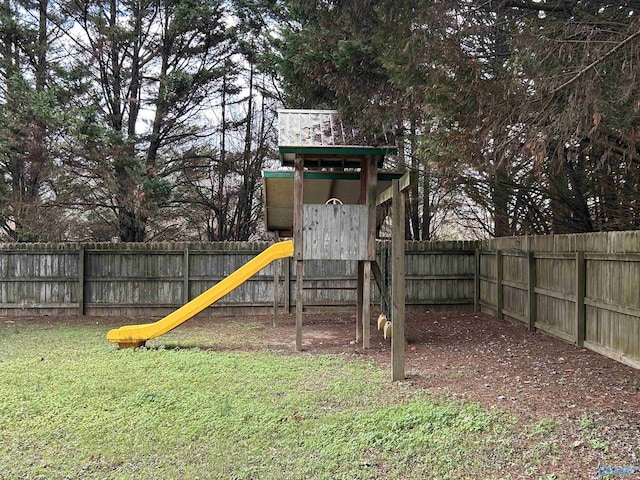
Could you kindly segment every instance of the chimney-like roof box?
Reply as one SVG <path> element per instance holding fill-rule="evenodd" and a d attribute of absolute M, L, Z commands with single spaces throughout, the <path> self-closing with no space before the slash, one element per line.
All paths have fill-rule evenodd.
<path fill-rule="evenodd" d="M 336 110 L 297 110 L 278 110 L 278 138 L 280 158 L 283 166 L 293 166 L 296 154 L 304 155 L 305 167 L 312 168 L 359 168 L 361 160 L 366 156 L 370 155 L 378 157 L 378 165 L 382 168 L 384 157 L 389 154 L 394 154 L 398 152 L 395 146 L 372 146 L 356 127 L 345 125 L 341 118 L 340 113 Z"/>
<path fill-rule="evenodd" d="M 279 131 L 279 146 L 312 147 L 353 145 L 353 141 L 347 139 L 353 136 L 353 132 L 348 129 L 346 133 L 338 110 L 278 110 Z"/>

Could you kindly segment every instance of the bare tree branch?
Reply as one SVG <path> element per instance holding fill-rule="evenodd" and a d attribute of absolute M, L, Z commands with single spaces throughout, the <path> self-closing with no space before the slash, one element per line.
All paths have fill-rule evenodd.
<path fill-rule="evenodd" d="M 551 93 L 552 95 L 557 93 L 565 88 L 569 86 L 579 79 L 579 78 L 597 65 L 605 60 L 640 36 L 640 29 L 634 33 L 621 42 L 619 43 L 605 54 L 588 65 L 582 69 L 575 75 L 570 79 L 554 89 Z"/>

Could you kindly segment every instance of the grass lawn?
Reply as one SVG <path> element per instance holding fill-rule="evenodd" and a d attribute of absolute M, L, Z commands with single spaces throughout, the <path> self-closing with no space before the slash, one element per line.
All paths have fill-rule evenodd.
<path fill-rule="evenodd" d="M 145 478 L 278 479 L 382 479 L 509 478 L 514 468 L 526 468 L 511 444 L 517 426 L 515 420 L 497 410 L 483 410 L 478 405 L 449 400 L 388 380 L 388 369 L 370 362 L 351 360 L 342 355 L 284 355 L 273 352 L 216 352 L 190 348 L 155 348 L 119 351 L 105 340 L 107 326 L 87 324 L 35 325 L 24 320 L 0 327 L 0 478 L 16 479 Z M 248 328 L 238 322 L 228 328 L 230 342 Z M 188 331 L 181 333 L 180 343 L 189 345 Z M 218 328 L 217 335 L 224 340 L 225 331 Z"/>

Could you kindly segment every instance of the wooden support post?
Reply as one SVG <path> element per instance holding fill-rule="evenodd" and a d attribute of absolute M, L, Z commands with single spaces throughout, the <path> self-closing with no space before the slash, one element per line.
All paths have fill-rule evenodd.
<path fill-rule="evenodd" d="M 417 172 L 406 172 L 399 180 L 399 190 L 404 191 L 408 189 L 412 184 L 412 183 L 417 182 Z M 391 201 L 393 189 L 393 187 L 389 187 L 389 188 L 379 194 L 376 201 L 377 206 L 381 206 Z"/>
<path fill-rule="evenodd" d="M 183 254 L 183 303 L 185 304 L 190 301 L 189 289 L 190 267 L 190 258 L 189 260 L 190 255 L 189 248 L 185 247 Z"/>
<path fill-rule="evenodd" d="M 303 285 L 304 263 L 302 260 L 297 260 L 296 263 L 296 351 L 302 351 L 302 330 L 303 308 Z"/>
<path fill-rule="evenodd" d="M 503 258 L 501 250 L 496 250 L 496 287 L 497 291 L 496 308 L 496 316 L 502 319 L 503 317 L 502 310 L 503 312 Z"/>
<path fill-rule="evenodd" d="M 274 292 L 273 294 L 274 298 L 273 303 L 273 327 L 277 326 L 278 307 L 279 295 L 279 287 L 278 289 L 279 281 L 279 272 L 280 260 L 276 260 L 273 264 L 274 274 L 274 284 L 273 288 Z"/>
<path fill-rule="evenodd" d="M 392 381 L 403 380 L 405 364 L 405 301 L 405 194 L 401 191 L 397 180 L 393 180 L 392 233 L 392 306 L 393 326 L 391 352 L 392 369 L 391 374 Z"/>
<path fill-rule="evenodd" d="M 480 312 L 480 249 L 476 247 L 475 251 L 474 264 L 474 312 Z"/>
<path fill-rule="evenodd" d="M 79 316 L 85 316 L 85 300 L 84 296 L 85 290 L 85 250 L 83 246 L 79 247 L 78 258 L 78 312 Z"/>
<path fill-rule="evenodd" d="M 296 155 L 294 164 L 295 168 L 294 175 L 294 209 L 293 214 L 294 256 L 296 263 L 296 350 L 301 352 L 302 348 L 303 293 L 303 274 L 304 270 L 303 257 L 303 210 L 304 162 L 303 157 Z"/>
<path fill-rule="evenodd" d="M 576 341 L 579 346 L 583 346 L 586 338 L 586 309 L 585 305 L 586 287 L 586 268 L 584 255 L 584 251 L 576 251 L 576 314 L 577 336 Z"/>
<path fill-rule="evenodd" d="M 382 299 L 383 307 L 384 312 L 389 312 L 391 307 L 390 298 L 388 290 L 386 286 L 382 277 L 382 273 L 379 265 L 376 260 L 375 262 L 372 262 L 371 267 L 373 276 L 377 284 Z"/>
<path fill-rule="evenodd" d="M 363 324 L 364 312 L 364 263 L 362 260 L 358 260 L 358 279 L 356 289 L 356 345 L 362 341 L 362 333 L 364 330 Z M 367 184 L 369 164 L 364 158 L 360 164 L 360 196 L 358 203 L 363 204 L 367 204 Z"/>
<path fill-rule="evenodd" d="M 371 261 L 364 261 L 363 263 L 362 290 L 363 294 L 362 309 L 362 345 L 364 349 L 370 348 L 370 329 L 371 311 L 370 313 L 371 305 Z"/>
<path fill-rule="evenodd" d="M 376 157 L 371 156 L 367 156 L 366 161 L 367 165 L 366 174 L 366 193 L 364 202 L 368 207 L 368 219 L 367 226 L 368 230 L 367 241 L 367 259 L 370 263 L 376 260 L 376 214 L 377 206 L 376 202 L 377 198 L 377 164 Z"/>
<path fill-rule="evenodd" d="M 287 315 L 291 313 L 291 277 L 290 273 L 291 267 L 290 257 L 285 257 L 287 258 L 282 259 L 284 264 L 284 277 L 283 281 L 284 285 L 284 310 Z"/>
<path fill-rule="evenodd" d="M 295 159 L 294 184 L 293 226 L 294 252 L 294 257 L 296 261 L 303 260 L 303 206 L 304 184 L 304 162 L 303 157 L 297 155 Z"/>
<path fill-rule="evenodd" d="M 363 323 L 363 312 L 364 278 L 364 261 L 357 261 L 357 276 L 356 299 L 356 334 L 355 338 L 356 344 L 360 343 L 362 341 Z"/>
<path fill-rule="evenodd" d="M 535 324 L 537 317 L 537 300 L 535 291 L 536 283 L 536 267 L 535 252 L 529 250 L 528 255 L 528 298 L 529 302 L 528 311 L 528 326 L 530 331 L 535 331 Z"/>
<path fill-rule="evenodd" d="M 364 201 L 368 208 L 367 233 L 367 258 L 363 266 L 363 297 L 362 302 L 363 348 L 370 349 L 371 286 L 371 263 L 375 261 L 376 257 L 376 217 L 377 183 L 377 158 L 369 155 L 365 159 L 366 170 L 365 173 L 365 179 L 366 183 Z"/>

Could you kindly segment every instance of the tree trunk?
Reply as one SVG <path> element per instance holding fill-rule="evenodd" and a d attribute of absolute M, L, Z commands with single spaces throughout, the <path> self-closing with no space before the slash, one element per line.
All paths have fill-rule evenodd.
<path fill-rule="evenodd" d="M 424 241 L 431 241 L 431 223 L 432 215 L 430 201 L 431 192 L 430 191 L 430 167 L 425 164 L 425 173 L 422 178 L 423 192 L 422 216 L 421 235 L 421 239 Z"/>
<path fill-rule="evenodd" d="M 409 191 L 409 196 L 408 194 L 410 208 L 408 213 L 410 218 L 412 240 L 420 240 L 419 202 L 418 190 L 418 186 L 416 183 Z M 416 122 L 412 118 L 411 125 L 411 138 L 410 142 L 411 146 L 411 167 L 414 172 L 419 171 L 419 158 L 418 149 L 416 145 L 417 141 L 416 130 Z"/>
<path fill-rule="evenodd" d="M 223 76 L 221 107 L 221 133 L 218 172 L 217 199 L 216 203 L 218 207 L 216 211 L 217 227 L 217 241 L 226 240 L 227 235 L 226 230 L 226 208 L 224 205 L 224 187 L 226 171 L 226 145 L 227 123 L 226 119 L 227 97 L 227 90 L 228 62 L 225 65 L 225 72 Z"/>
<path fill-rule="evenodd" d="M 254 65 L 250 63 L 249 72 L 247 113 L 246 117 L 244 147 L 242 159 L 242 180 L 238 197 L 238 203 L 236 209 L 236 240 L 247 240 L 251 233 L 252 227 L 251 218 L 251 213 L 253 200 L 252 198 L 253 190 L 251 168 L 252 142 L 253 105 L 254 73 Z"/>
<path fill-rule="evenodd" d="M 497 237 L 507 236 L 511 234 L 509 223 L 508 207 L 509 197 L 508 175 L 503 165 L 496 165 L 496 169 L 492 188 L 493 198 L 494 236 Z"/>
<path fill-rule="evenodd" d="M 570 162 L 566 162 L 568 173 L 568 177 L 571 187 L 573 193 L 571 205 L 573 218 L 571 224 L 571 233 L 582 233 L 593 232 L 594 228 L 585 193 L 585 181 L 587 177 L 584 163 L 585 159 L 583 154 L 579 152 L 576 158 L 576 163 L 575 168 Z"/>
<path fill-rule="evenodd" d="M 549 195 L 551 200 L 552 226 L 552 232 L 555 234 L 563 234 L 570 233 L 571 229 L 569 228 L 568 221 L 570 217 L 570 206 L 572 201 L 567 182 L 568 174 L 566 154 L 564 148 L 560 148 L 554 145 L 549 149 L 552 159 L 549 174 Z"/>

